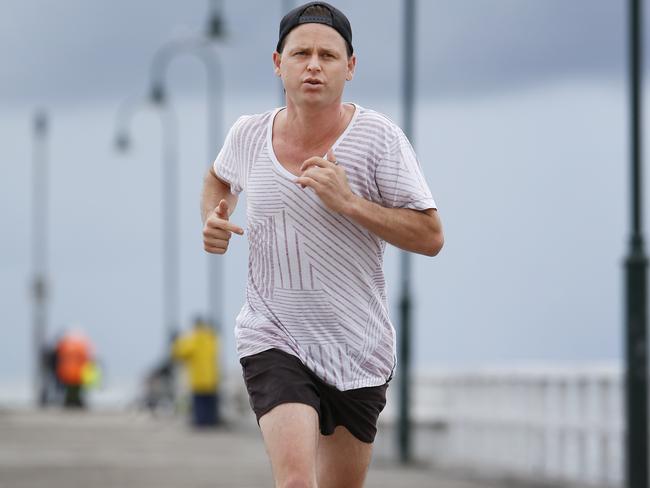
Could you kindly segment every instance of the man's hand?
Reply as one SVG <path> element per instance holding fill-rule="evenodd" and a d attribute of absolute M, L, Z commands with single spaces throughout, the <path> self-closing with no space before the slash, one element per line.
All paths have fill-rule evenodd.
<path fill-rule="evenodd" d="M 244 233 L 243 229 L 229 222 L 229 209 L 228 204 L 225 199 L 222 199 L 219 204 L 208 217 L 205 222 L 203 230 L 203 239 L 205 251 L 215 254 L 224 254 L 227 250 L 229 241 L 233 232 L 240 235 Z"/>
<path fill-rule="evenodd" d="M 297 184 L 300 184 L 303 188 L 306 186 L 312 188 L 324 204 L 330 211 L 342 213 L 343 211 L 355 197 L 349 186 L 347 176 L 344 169 L 337 165 L 336 159 L 333 150 L 330 149 L 327 154 L 327 159 L 316 157 L 309 158 L 302 165 L 300 169 L 302 175 L 293 181 Z"/>

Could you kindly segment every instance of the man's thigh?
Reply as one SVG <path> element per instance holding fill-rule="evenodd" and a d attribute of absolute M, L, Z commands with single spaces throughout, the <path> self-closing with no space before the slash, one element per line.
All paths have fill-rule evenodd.
<path fill-rule="evenodd" d="M 328 436 L 321 436 L 318 443 L 317 464 L 318 488 L 335 488 L 339 487 L 354 488 L 361 488 L 365 479 L 371 459 L 372 449 L 372 444 L 363 442 L 354 437 L 344 426 L 337 426 L 333 434 Z"/>
<path fill-rule="evenodd" d="M 298 481 L 316 487 L 316 457 L 320 433 L 318 414 L 314 408 L 305 404 L 297 403 L 286 403 L 277 406 L 261 417 L 259 423 L 266 447 L 271 463 L 276 486 L 283 486 L 291 481 Z"/>

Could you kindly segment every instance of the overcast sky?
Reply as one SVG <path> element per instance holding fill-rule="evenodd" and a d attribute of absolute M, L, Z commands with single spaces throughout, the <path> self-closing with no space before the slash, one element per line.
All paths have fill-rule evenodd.
<path fill-rule="evenodd" d="M 418 24 L 417 68 L 420 94 L 424 96 L 464 96 L 469 92 L 509 90 L 559 77 L 620 77 L 624 66 L 625 2 L 612 0 L 434 0 L 417 2 Z M 0 74 L 0 102 L 26 104 L 63 99 L 74 101 L 123 96 L 144 82 L 152 54 L 167 40 L 204 30 L 209 1 L 157 2 L 152 0 L 99 2 L 72 0 L 61 2 L 5 0 L 0 18 L 0 58 L 4 61 Z M 224 0 L 223 11 L 228 37 L 221 48 L 229 93 L 250 93 L 250 89 L 269 90 L 273 74 L 269 68 L 283 1 Z M 359 63 L 358 86 L 382 95 L 397 88 L 402 36 L 402 3 L 394 0 L 348 0 L 335 2 L 350 17 Z M 174 70 L 177 90 L 196 91 L 202 88 L 202 73 L 188 61 L 179 61 L 183 69 Z"/>
<path fill-rule="evenodd" d="M 520 361 L 608 361 L 620 359 L 622 318 L 621 261 L 626 249 L 627 177 L 624 2 L 609 0 L 439 0 L 418 2 L 417 117 L 414 138 L 424 171 L 438 203 L 446 232 L 446 249 L 436 258 L 415 257 L 415 356 L 419 368 L 440 364 L 471 365 Z M 48 107 L 53 121 L 50 143 L 51 200 L 45 209 L 50 217 L 51 333 L 73 323 L 85 327 L 93 338 L 114 382 L 137 380 L 160 354 L 162 343 L 160 277 L 160 134 L 153 110 L 140 111 L 131 124 L 136 144 L 133 153 L 119 157 L 111 148 L 117 107 L 126 96 L 145 90 L 152 55 L 164 42 L 202 31 L 209 2 L 90 2 L 78 0 L 59 2 L 5 0 L 0 11 L 0 172 L 0 327 L 6 339 L 0 341 L 0 401 L 11 394 L 12 384 L 25 385 L 30 373 L 30 302 L 26 287 L 30 279 L 31 117 L 36 106 Z M 204 73 L 195 60 L 181 57 L 170 68 L 169 79 L 179 122 L 181 165 L 181 307 L 183 324 L 205 309 L 206 272 L 197 211 L 201 174 L 218 149 L 205 154 Z M 279 88 L 270 66 L 282 1 L 224 1 L 228 40 L 217 48 L 224 71 L 225 89 L 224 126 L 228 126 L 239 114 L 265 111 L 278 103 Z M 401 2 L 386 0 L 333 1 L 350 16 L 359 66 L 345 98 L 382 111 L 400 122 Z M 228 367 L 236 367 L 231 326 L 244 297 L 247 241 L 235 240 L 226 259 L 225 353 Z M 385 258 L 391 308 L 397 310 L 398 254 L 390 247 Z M 244 197 L 233 218 L 245 226 Z"/>

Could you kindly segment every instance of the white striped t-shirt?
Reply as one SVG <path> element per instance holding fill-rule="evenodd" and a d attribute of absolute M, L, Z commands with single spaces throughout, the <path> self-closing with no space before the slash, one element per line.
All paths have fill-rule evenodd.
<path fill-rule="evenodd" d="M 297 356 L 309 369 L 325 382 L 343 390 L 382 385 L 391 377 L 395 366 L 395 331 L 389 318 L 384 277 L 382 266 L 385 241 L 341 214 L 329 211 L 311 188 L 302 188 L 293 182 L 296 177 L 279 163 L 271 147 L 273 118 L 282 109 L 276 109 L 265 113 L 240 117 L 230 130 L 214 165 L 216 174 L 229 184 L 234 194 L 246 191 L 249 258 L 246 300 L 236 320 L 235 332 L 237 349 L 240 359 L 274 347 Z M 355 105 L 355 113 L 347 128 L 333 146 L 338 164 L 345 169 L 352 192 L 381 206 L 421 210 L 435 208 L 435 204 L 411 145 L 399 127 L 380 113 Z"/>

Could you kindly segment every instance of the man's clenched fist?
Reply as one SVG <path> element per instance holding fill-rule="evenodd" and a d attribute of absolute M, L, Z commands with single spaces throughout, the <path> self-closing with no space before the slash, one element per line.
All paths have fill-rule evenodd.
<path fill-rule="evenodd" d="M 208 217 L 205 222 L 203 230 L 203 239 L 205 251 L 215 254 L 224 254 L 227 250 L 229 241 L 233 232 L 240 235 L 244 233 L 243 229 L 229 222 L 229 210 L 227 201 L 222 199 L 219 204 Z"/>

